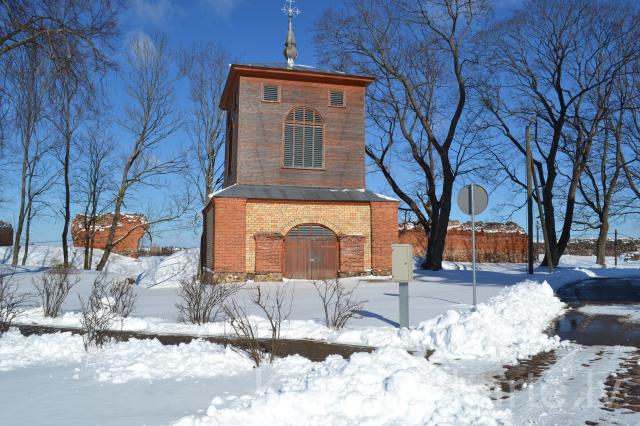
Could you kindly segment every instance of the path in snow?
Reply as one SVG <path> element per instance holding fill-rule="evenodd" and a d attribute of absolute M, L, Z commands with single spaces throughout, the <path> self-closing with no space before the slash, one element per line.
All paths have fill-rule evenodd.
<path fill-rule="evenodd" d="M 586 422 L 594 422 L 600 424 L 640 424 L 640 413 L 630 413 L 626 410 L 616 410 L 612 412 L 603 410 L 600 399 L 605 396 L 605 382 L 610 373 L 616 372 L 619 366 L 636 348 L 625 347 L 589 346 L 569 345 L 556 350 L 557 360 L 538 380 L 507 398 L 496 401 L 496 408 L 512 410 L 515 425 L 553 425 L 586 424 Z"/>

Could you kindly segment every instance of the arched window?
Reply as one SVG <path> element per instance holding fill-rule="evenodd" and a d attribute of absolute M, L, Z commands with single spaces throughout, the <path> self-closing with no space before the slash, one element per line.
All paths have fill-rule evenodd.
<path fill-rule="evenodd" d="M 286 116 L 284 128 L 283 161 L 285 167 L 306 168 L 323 168 L 324 126 L 321 116 L 313 109 L 301 106 L 295 108 Z"/>

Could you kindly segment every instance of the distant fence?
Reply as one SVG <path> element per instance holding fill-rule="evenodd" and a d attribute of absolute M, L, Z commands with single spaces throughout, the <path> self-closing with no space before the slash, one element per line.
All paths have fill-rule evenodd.
<path fill-rule="evenodd" d="M 168 256 L 173 254 L 179 250 L 179 248 L 171 246 L 151 246 L 149 247 L 141 247 L 138 251 L 138 256 L 141 257 L 164 256 Z"/>

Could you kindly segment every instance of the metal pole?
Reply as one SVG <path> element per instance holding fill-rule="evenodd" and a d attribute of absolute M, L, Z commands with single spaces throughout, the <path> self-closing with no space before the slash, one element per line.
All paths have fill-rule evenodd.
<path fill-rule="evenodd" d="M 400 328 L 409 328 L 409 318 L 408 295 L 408 282 L 399 282 L 399 324 Z"/>
<path fill-rule="evenodd" d="M 617 266 L 618 264 L 618 253 L 617 249 L 618 241 L 618 234 L 617 229 L 615 229 L 614 234 L 614 265 Z"/>
<path fill-rule="evenodd" d="M 533 274 L 534 270 L 533 235 L 533 210 L 532 187 L 531 165 L 532 163 L 531 143 L 529 125 L 526 128 L 526 154 L 527 168 L 526 166 L 527 174 L 527 223 L 528 227 L 527 231 L 528 235 L 528 274 Z"/>
<path fill-rule="evenodd" d="M 475 229 L 475 214 L 474 199 L 475 185 L 472 183 L 470 186 L 470 204 L 472 227 L 472 270 L 473 292 L 473 310 L 475 311 L 477 307 L 476 286 L 476 252 Z"/>

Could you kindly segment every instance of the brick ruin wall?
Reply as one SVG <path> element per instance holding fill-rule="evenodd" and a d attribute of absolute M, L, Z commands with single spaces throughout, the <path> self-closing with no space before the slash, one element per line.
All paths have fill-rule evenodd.
<path fill-rule="evenodd" d="M 144 215 L 138 214 L 123 214 L 121 217 L 115 232 L 114 241 L 117 241 L 113 248 L 113 252 L 119 254 L 131 257 L 138 257 L 139 253 L 139 243 L 148 228 L 147 221 Z M 98 249 L 105 249 L 109 231 L 113 218 L 113 214 L 107 214 L 97 217 L 93 248 Z M 72 236 L 75 247 L 81 248 L 85 247 L 85 240 L 84 217 L 79 215 L 72 220 Z"/>
<path fill-rule="evenodd" d="M 511 263 L 523 263 L 527 261 L 527 237 L 523 230 L 517 225 L 512 223 L 500 224 L 479 222 L 476 233 L 476 241 L 477 261 L 484 263 L 496 263 L 500 262 Z M 466 223 L 462 224 L 456 221 L 450 221 L 445 244 L 444 259 L 450 261 L 466 262 L 471 260 L 471 235 L 470 224 Z M 427 248 L 427 238 L 421 227 L 412 227 L 402 226 L 399 233 L 399 243 L 413 244 L 415 256 L 424 256 Z"/>
<path fill-rule="evenodd" d="M 0 246 L 13 246 L 13 230 L 12 226 L 8 223 L 0 221 Z"/>

